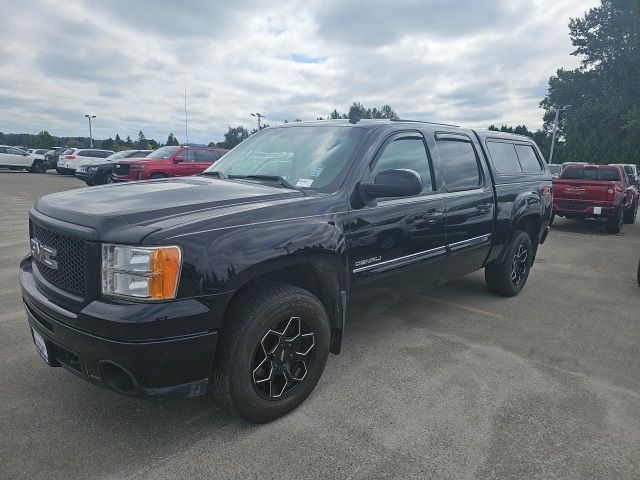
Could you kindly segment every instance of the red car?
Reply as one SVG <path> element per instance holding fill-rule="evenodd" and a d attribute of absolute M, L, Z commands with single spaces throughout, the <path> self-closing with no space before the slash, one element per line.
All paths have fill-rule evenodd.
<path fill-rule="evenodd" d="M 605 218 L 607 232 L 614 233 L 620 232 L 623 223 L 635 223 L 638 207 L 638 191 L 620 167 L 613 165 L 576 165 L 565 168 L 559 178 L 553 179 L 553 215 L 574 219 L 595 218 Z"/>
<path fill-rule="evenodd" d="M 202 172 L 226 153 L 229 150 L 218 148 L 213 148 L 182 146 L 166 146 L 159 148 L 144 158 L 132 158 L 120 161 L 115 165 L 112 177 L 114 182 L 121 182 L 194 175 Z"/>

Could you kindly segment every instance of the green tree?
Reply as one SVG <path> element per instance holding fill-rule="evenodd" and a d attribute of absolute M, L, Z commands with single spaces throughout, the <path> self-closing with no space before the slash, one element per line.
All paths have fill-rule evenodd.
<path fill-rule="evenodd" d="M 242 126 L 238 126 L 234 127 L 229 126 L 227 131 L 224 135 L 224 140 L 218 143 L 217 146 L 223 148 L 231 149 L 249 137 L 249 132 L 246 128 Z"/>
<path fill-rule="evenodd" d="M 177 139 L 174 135 L 173 133 L 170 133 L 165 144 L 165 145 L 170 146 L 178 146 L 179 144 L 178 140 Z"/>
<path fill-rule="evenodd" d="M 146 149 L 147 147 L 147 141 L 144 134 L 142 130 L 141 129 L 138 133 L 138 139 L 136 143 L 136 147 L 140 149 Z"/>
<path fill-rule="evenodd" d="M 618 162 L 623 163 L 640 163 L 640 56 L 640 13 L 637 0 L 602 0 L 601 5 L 588 11 L 583 18 L 571 19 L 569 25 L 571 41 L 575 49 L 572 54 L 580 58 L 581 66 L 573 70 L 560 69 L 550 78 L 548 94 L 541 102 L 541 107 L 545 109 L 544 128 L 548 133 L 552 128 L 555 106 L 573 105 L 561 115 L 559 126 L 559 139 L 554 162 L 571 161 L 588 161 L 598 163 Z"/>
<path fill-rule="evenodd" d="M 39 148 L 50 148 L 56 145 L 56 139 L 47 131 L 40 131 L 35 141 L 35 146 Z"/>

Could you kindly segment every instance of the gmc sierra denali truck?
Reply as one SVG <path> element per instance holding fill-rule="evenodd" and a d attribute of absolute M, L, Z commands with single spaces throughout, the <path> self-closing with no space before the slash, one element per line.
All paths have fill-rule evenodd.
<path fill-rule="evenodd" d="M 551 175 L 537 146 L 526 137 L 424 122 L 352 120 L 289 124 L 265 129 L 250 137 L 200 175 L 80 189 L 44 196 L 29 210 L 31 254 L 21 262 L 21 286 L 30 329 L 37 350 L 51 367 L 61 366 L 84 379 L 123 394 L 140 397 L 195 396 L 210 391 L 227 407 L 253 422 L 267 422 L 292 410 L 310 394 L 321 376 L 329 353 L 339 354 L 352 294 L 374 284 L 403 289 L 410 283 L 426 289 L 483 268 L 489 291 L 506 296 L 517 295 L 525 284 L 538 248 L 548 234 L 551 209 Z"/>

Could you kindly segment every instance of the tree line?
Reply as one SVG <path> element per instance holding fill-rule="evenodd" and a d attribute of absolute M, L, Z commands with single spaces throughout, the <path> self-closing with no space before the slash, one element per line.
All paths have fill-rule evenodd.
<path fill-rule="evenodd" d="M 37 149 L 47 149 L 52 147 L 89 148 L 91 143 L 90 138 L 80 136 L 76 137 L 56 136 L 52 135 L 47 131 L 42 131 L 37 134 L 29 134 L 23 133 L 17 134 L 0 132 L 0 144 L 20 146 L 24 146 Z M 137 140 L 132 140 L 128 134 L 124 140 L 117 133 L 114 138 L 110 137 L 106 139 L 93 139 L 93 146 L 97 149 L 103 149 L 117 151 L 133 149 L 154 150 L 164 145 L 179 145 L 178 139 L 171 132 L 164 144 L 162 144 L 153 139 L 148 139 L 140 129 Z"/>

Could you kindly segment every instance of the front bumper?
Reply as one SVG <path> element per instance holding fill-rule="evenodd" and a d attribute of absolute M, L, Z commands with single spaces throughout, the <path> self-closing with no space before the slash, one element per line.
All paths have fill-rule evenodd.
<path fill-rule="evenodd" d="M 21 263 L 20 281 L 25 309 L 31 329 L 36 330 L 44 337 L 49 353 L 49 365 L 53 367 L 61 366 L 90 382 L 126 395 L 141 397 L 191 397 L 205 394 L 212 371 L 214 353 L 218 335 L 216 331 L 198 329 L 194 332 L 157 338 L 149 333 L 172 330 L 166 323 L 182 323 L 202 326 L 213 314 L 209 308 L 197 300 L 165 302 L 161 304 L 113 304 L 97 299 L 75 313 L 52 302 L 38 289 L 31 261 L 28 256 Z M 103 318 L 96 318 L 96 312 L 104 312 Z M 105 331 L 112 331 L 110 336 L 105 335 Z"/>
<path fill-rule="evenodd" d="M 90 183 L 95 183 L 97 182 L 99 177 L 98 172 L 99 171 L 91 171 L 91 172 L 84 170 L 76 170 L 75 173 L 75 177 L 83 181 Z"/>

